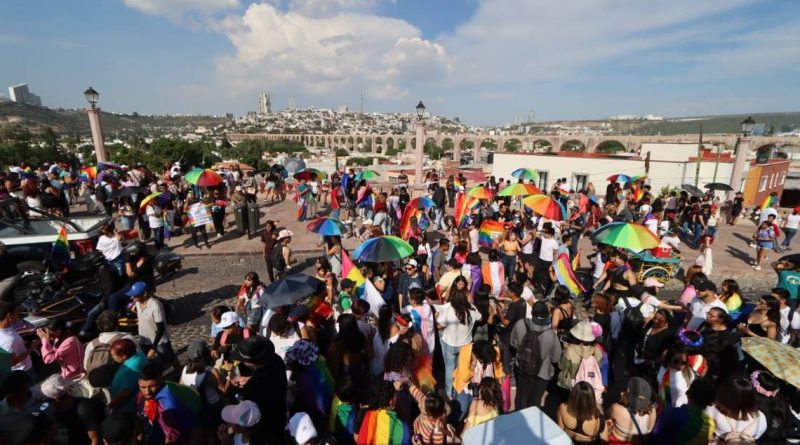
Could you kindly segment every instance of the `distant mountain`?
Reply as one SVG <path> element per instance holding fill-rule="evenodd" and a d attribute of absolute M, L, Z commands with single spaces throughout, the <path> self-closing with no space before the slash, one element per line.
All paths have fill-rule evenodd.
<path fill-rule="evenodd" d="M 680 118 L 669 118 L 662 121 L 645 121 L 631 131 L 636 134 L 649 135 L 691 134 L 699 132 L 701 123 L 705 134 L 721 133 L 741 133 L 741 122 L 750 116 L 759 124 L 764 124 L 766 129 L 773 127 L 775 133 L 781 132 L 781 127 L 794 125 L 794 128 L 800 128 L 800 112 L 783 112 L 779 113 L 765 113 L 746 115 L 703 116 Z"/>
<path fill-rule="evenodd" d="M 17 125 L 27 128 L 32 132 L 39 132 L 50 126 L 58 134 L 83 135 L 89 135 L 90 131 L 87 113 L 83 110 L 52 109 L 48 108 L 31 106 L 12 102 L 0 102 L 0 126 Z M 122 131 L 147 134 L 153 132 L 162 133 L 166 131 L 176 131 L 184 128 L 188 130 L 201 126 L 212 127 L 230 122 L 228 119 L 210 116 L 147 116 L 135 114 L 115 114 L 103 112 L 101 118 L 104 133 L 112 135 Z"/>

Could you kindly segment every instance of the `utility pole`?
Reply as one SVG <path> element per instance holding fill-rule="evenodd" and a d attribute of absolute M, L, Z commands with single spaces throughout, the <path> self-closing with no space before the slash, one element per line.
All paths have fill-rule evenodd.
<path fill-rule="evenodd" d="M 651 152 L 652 151 L 648 151 L 646 155 L 645 162 L 645 175 L 649 175 L 650 166 Z"/>
<path fill-rule="evenodd" d="M 712 182 L 716 182 L 718 170 L 718 168 L 721 156 L 721 144 L 717 144 L 717 155 L 715 165 L 714 173 Z"/>
<path fill-rule="evenodd" d="M 694 184 L 697 188 L 699 184 L 699 179 L 701 163 L 703 143 L 703 134 L 702 121 L 700 124 L 700 129 L 698 146 L 697 161 L 696 166 L 695 179 Z"/>

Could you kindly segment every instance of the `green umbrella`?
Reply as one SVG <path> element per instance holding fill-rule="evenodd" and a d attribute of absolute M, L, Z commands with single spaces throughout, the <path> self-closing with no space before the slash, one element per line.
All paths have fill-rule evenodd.
<path fill-rule="evenodd" d="M 355 177 L 356 182 L 357 181 L 366 180 L 371 180 L 380 176 L 379 173 L 373 170 L 363 170 L 365 171 L 358 172 Z"/>
<path fill-rule="evenodd" d="M 608 224 L 595 231 L 592 238 L 601 243 L 620 248 L 628 249 L 635 252 L 639 252 L 646 249 L 652 249 L 660 246 L 660 239 L 644 225 L 633 223 L 618 222 Z"/>

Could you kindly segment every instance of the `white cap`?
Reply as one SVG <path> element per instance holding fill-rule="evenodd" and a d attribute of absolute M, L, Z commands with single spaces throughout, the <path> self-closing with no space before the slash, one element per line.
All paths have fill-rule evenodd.
<path fill-rule="evenodd" d="M 654 277 L 650 277 L 646 279 L 645 278 L 644 284 L 643 282 L 644 287 L 650 288 L 651 287 L 655 287 L 660 288 L 665 286 L 655 278 Z"/>
<path fill-rule="evenodd" d="M 414 259 L 410 259 L 406 261 L 406 265 L 411 265 L 415 267 L 418 267 L 418 262 Z"/>
<path fill-rule="evenodd" d="M 229 424 L 232 424 L 247 428 L 253 426 L 261 420 L 261 414 L 259 408 L 255 403 L 249 400 L 245 400 L 235 405 L 229 405 L 223 408 L 221 412 L 221 416 L 222 420 Z"/>
<path fill-rule="evenodd" d="M 645 204 L 640 207 L 640 212 L 644 214 L 650 213 L 652 209 L 653 208 L 649 205 Z"/>
<path fill-rule="evenodd" d="M 318 436 L 317 432 L 309 415 L 304 412 L 298 412 L 289 419 L 289 430 L 290 434 L 298 444 L 303 444 Z"/>
<path fill-rule="evenodd" d="M 240 318 L 236 312 L 230 311 L 222 314 L 220 318 L 220 322 L 216 325 L 220 329 L 224 329 L 234 325 L 239 324 Z"/>

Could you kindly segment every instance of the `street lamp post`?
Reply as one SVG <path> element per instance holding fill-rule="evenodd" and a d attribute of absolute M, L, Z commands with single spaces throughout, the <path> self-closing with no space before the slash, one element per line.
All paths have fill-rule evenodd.
<path fill-rule="evenodd" d="M 104 138 L 100 121 L 100 108 L 96 107 L 99 97 L 99 93 L 90 86 L 84 93 L 85 96 L 90 106 L 87 109 L 96 157 L 98 163 L 107 161 L 106 151 L 104 143 Z"/>
<path fill-rule="evenodd" d="M 741 184 L 744 167 L 749 153 L 751 149 L 751 141 L 750 137 L 756 123 L 751 116 L 740 123 L 742 135 L 737 139 L 736 154 L 730 185 L 734 189 L 728 193 L 727 199 L 732 200 L 737 192 L 741 190 Z"/>
<path fill-rule="evenodd" d="M 418 189 L 423 189 L 423 166 L 424 154 L 425 132 L 425 124 L 424 117 L 425 107 L 421 99 L 416 107 L 417 117 L 416 125 L 415 126 L 416 132 L 415 183 Z"/>

